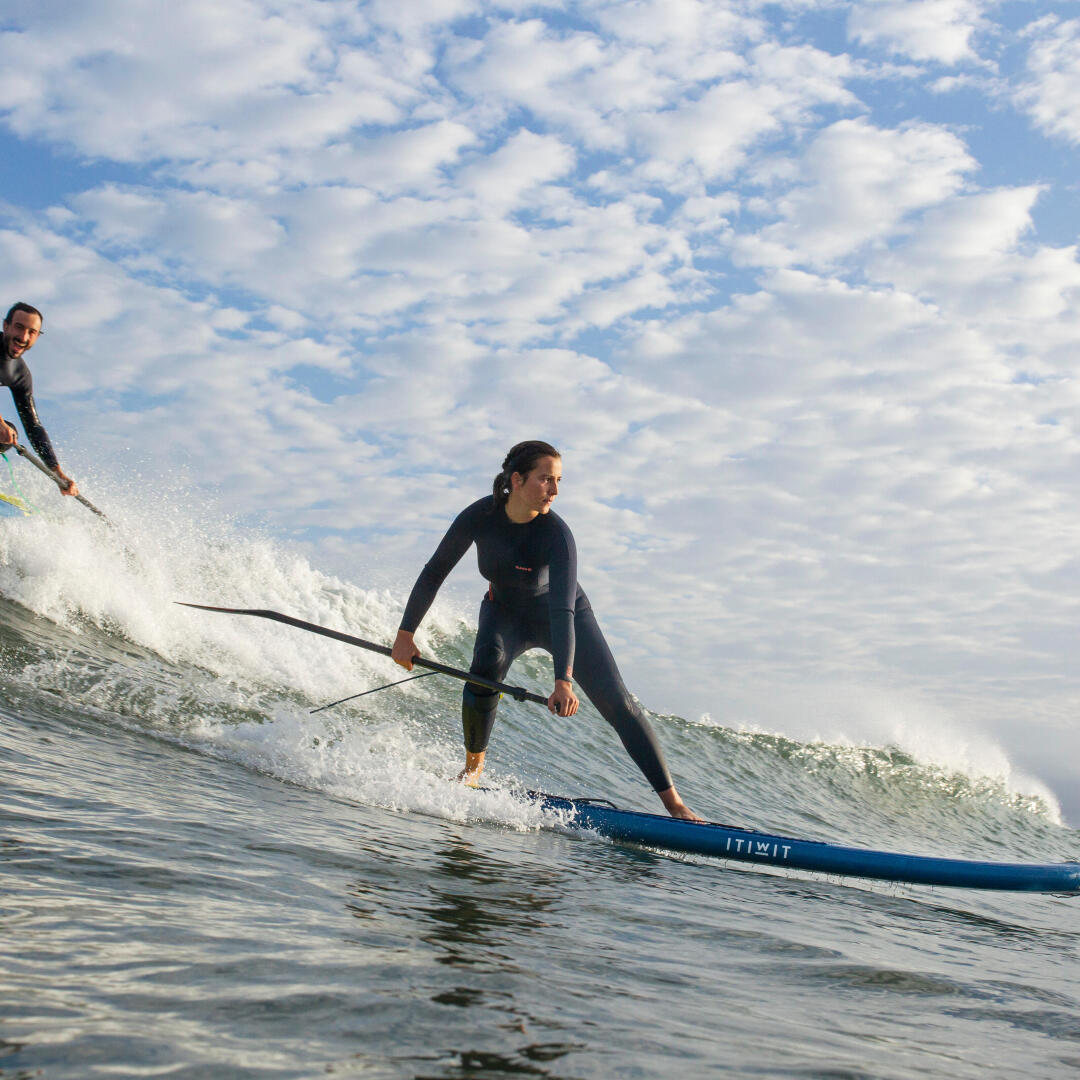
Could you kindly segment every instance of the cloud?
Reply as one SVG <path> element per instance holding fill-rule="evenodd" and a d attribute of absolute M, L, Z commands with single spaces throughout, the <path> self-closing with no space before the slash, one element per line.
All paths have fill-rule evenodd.
<path fill-rule="evenodd" d="M 721 44 L 731 48 L 741 43 L 753 43 L 766 33 L 765 25 L 747 6 L 724 3 L 714 3 L 707 0 L 592 0 L 583 5 L 597 25 L 613 38 L 637 46 L 647 46 L 667 58 L 666 65 L 674 71 L 687 71 L 687 64 L 698 63 L 709 64 L 708 53 L 715 57 L 728 55 L 718 49 Z M 713 78 L 721 72 L 712 67 L 709 71 Z M 702 72 L 698 70 L 690 72 L 696 79 Z M 730 62 L 724 58 L 721 62 L 727 67 Z"/>
<path fill-rule="evenodd" d="M 1080 19 L 1064 20 L 1048 15 L 1029 26 L 1026 34 L 1031 39 L 1027 59 L 1028 78 L 1019 86 L 1016 95 L 1018 103 L 1027 110 L 1040 128 L 1073 144 L 1080 143 Z"/>
<path fill-rule="evenodd" d="M 205 192 L 174 191 L 165 196 L 148 189 L 125 189 L 112 184 L 78 196 L 71 202 L 84 221 L 90 222 L 96 244 L 103 250 L 122 255 L 131 251 L 142 264 L 160 272 L 171 262 L 229 265 L 234 274 L 254 269 L 261 257 L 271 252 L 281 241 L 281 225 L 258 212 L 250 203 Z M 152 259 L 144 253 L 149 249 L 169 251 L 167 263 Z"/>
<path fill-rule="evenodd" d="M 574 168 L 575 151 L 556 137 L 537 135 L 525 129 L 513 134 L 504 144 L 481 159 L 460 170 L 456 180 L 477 202 L 481 212 L 497 217 L 540 196 L 539 189 L 549 182 L 559 180 Z"/>
<path fill-rule="evenodd" d="M 933 296 L 938 304 L 953 315 L 976 322 L 1002 342 L 1025 344 L 1028 355 L 1042 351 L 1063 328 L 1070 336 L 1079 325 L 1073 315 L 1080 286 L 1080 266 L 1075 245 L 1056 247 L 1025 242 L 1034 232 L 1032 212 L 1042 188 L 1034 186 L 965 195 L 927 213 L 902 244 L 892 252 L 874 260 L 875 273 L 923 295 Z"/>
<path fill-rule="evenodd" d="M 882 46 L 891 51 L 919 61 L 932 61 L 943 64 L 955 64 L 976 59 L 970 40 L 983 24 L 982 4 L 975 0 L 865 0 L 851 5 L 848 21 L 848 31 L 851 38 L 864 46 Z"/>
<path fill-rule="evenodd" d="M 904 226 L 905 220 L 912 213 L 940 203 L 958 192 L 975 163 L 958 137 L 942 127 L 915 123 L 896 130 L 883 130 L 861 119 L 841 120 L 817 134 L 801 159 L 802 182 L 777 199 L 774 206 L 782 220 L 735 241 L 736 256 L 749 262 L 768 265 L 823 265 L 847 257 L 870 244 L 886 242 Z"/>
<path fill-rule="evenodd" d="M 286 16 L 269 14 L 257 3 L 239 2 L 223 6 L 198 1 L 154 10 L 132 0 L 107 0 L 91 13 L 67 10 L 57 19 L 49 6 L 23 4 L 17 16 L 19 28 L 2 34 L 2 47 L 16 50 L 23 59 L 14 72 L 7 68 L 0 84 L 11 127 L 22 135 L 65 140 L 85 154 L 126 161 L 146 161 L 163 156 L 195 158 L 241 144 L 251 152 L 286 145 L 311 145 L 313 123 L 317 130 L 336 112 L 318 97 L 326 88 L 325 66 L 332 60 L 313 9 L 291 4 Z M 396 110 L 377 85 L 367 94 L 350 94 L 352 109 L 329 122 L 341 131 L 367 118 L 393 119 Z M 194 58 L 198 57 L 198 79 L 192 79 Z"/>

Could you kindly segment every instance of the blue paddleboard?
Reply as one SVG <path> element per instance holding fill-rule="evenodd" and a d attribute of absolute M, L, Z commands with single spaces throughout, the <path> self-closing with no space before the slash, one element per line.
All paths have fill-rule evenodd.
<path fill-rule="evenodd" d="M 597 800 L 569 799 L 537 792 L 529 793 L 547 809 L 572 812 L 571 827 L 590 830 L 608 838 L 676 852 L 716 857 L 775 867 L 912 884 L 981 889 L 1080 894 L 1080 862 L 1050 864 L 989 862 L 879 851 L 774 835 L 716 823 L 696 823 L 653 814 L 623 810 Z"/>

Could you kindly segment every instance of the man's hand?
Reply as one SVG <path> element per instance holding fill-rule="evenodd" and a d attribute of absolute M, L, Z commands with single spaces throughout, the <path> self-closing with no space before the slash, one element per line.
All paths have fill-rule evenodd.
<path fill-rule="evenodd" d="M 5 421 L 0 418 L 0 452 L 5 451 L 15 445 L 18 440 L 18 435 L 16 429 Z"/>
<path fill-rule="evenodd" d="M 61 488 L 61 494 L 68 496 L 76 496 L 80 493 L 75 482 L 69 477 L 57 466 L 54 472 L 59 478 L 66 482 L 66 487 Z"/>

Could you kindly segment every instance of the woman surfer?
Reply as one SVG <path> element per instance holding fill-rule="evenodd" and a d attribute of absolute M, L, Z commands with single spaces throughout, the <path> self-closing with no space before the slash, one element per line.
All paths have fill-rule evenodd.
<path fill-rule="evenodd" d="M 616 733 L 672 817 L 701 820 L 679 797 L 648 719 L 625 687 L 584 592 L 577 583 L 575 542 L 569 527 L 550 509 L 561 483 L 561 457 L 555 448 L 540 440 L 517 443 L 507 455 L 490 494 L 460 512 L 413 586 L 392 651 L 393 660 L 410 671 L 419 652 L 413 636 L 445 579 L 473 543 L 477 546 L 479 570 L 490 586 L 481 606 L 470 673 L 502 682 L 515 658 L 535 646 L 552 653 L 556 683 L 547 703 L 550 711 L 561 716 L 574 716 L 580 706 L 571 681 L 574 675 L 590 700 Z M 458 778 L 474 784 L 481 774 L 498 703 L 498 692 L 465 683 L 462 710 L 467 765 Z"/>

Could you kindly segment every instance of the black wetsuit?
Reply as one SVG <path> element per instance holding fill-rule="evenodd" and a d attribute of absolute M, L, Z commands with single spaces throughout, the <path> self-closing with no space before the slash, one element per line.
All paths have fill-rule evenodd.
<path fill-rule="evenodd" d="M 46 465 L 52 469 L 58 468 L 58 461 L 46 431 L 40 422 L 34 402 L 32 377 L 28 367 L 22 357 L 12 358 L 4 350 L 0 350 L 0 386 L 6 386 L 10 388 L 28 440 Z"/>
<path fill-rule="evenodd" d="M 673 785 L 657 741 L 645 715 L 626 688 L 576 576 L 576 548 L 570 528 L 555 514 L 548 511 L 521 525 L 510 520 L 504 508 L 487 495 L 459 514 L 416 581 L 401 621 L 401 630 L 415 632 L 444 580 L 472 544 L 476 543 L 479 570 L 490 586 L 482 605 L 470 672 L 502 682 L 516 657 L 536 646 L 552 653 L 556 680 L 575 678 L 590 701 L 617 733 L 627 751 L 657 792 Z M 499 694 L 465 683 L 463 694 L 463 719 L 466 749 L 473 754 L 485 751 L 494 721 Z"/>

